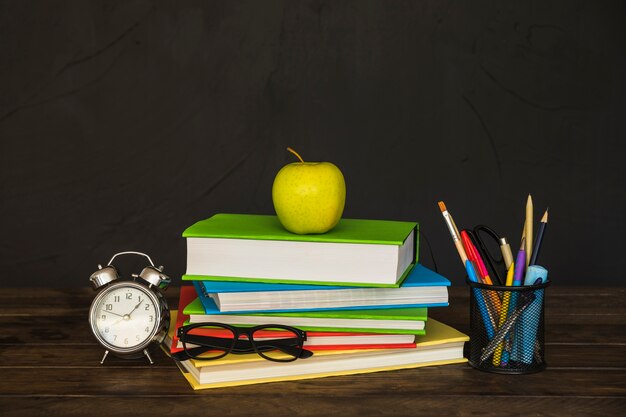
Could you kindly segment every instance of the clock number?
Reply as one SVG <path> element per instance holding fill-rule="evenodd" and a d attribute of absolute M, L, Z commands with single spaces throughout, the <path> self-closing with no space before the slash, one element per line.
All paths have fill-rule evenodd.
<path fill-rule="evenodd" d="M 152 316 L 151 314 L 149 317 L 149 322 L 153 322 L 154 318 L 153 314 Z"/>
<path fill-rule="evenodd" d="M 114 339 L 112 340 L 116 341 L 117 337 L 117 335 L 113 335 L 113 336 Z"/>
<path fill-rule="evenodd" d="M 128 338 L 125 338 L 124 340 L 124 344 L 127 345 L 128 345 L 129 341 L 128 343 Z"/>
<path fill-rule="evenodd" d="M 106 319 L 106 315 L 103 314 L 101 317 L 101 320 L 105 321 Z"/>
<path fill-rule="evenodd" d="M 150 329 L 149 327 L 146 327 L 145 332 L 148 333 L 149 333 Z"/>
<path fill-rule="evenodd" d="M 138 298 L 138 302 L 139 304 L 142 300 L 141 296 L 139 294 Z"/>
<path fill-rule="evenodd" d="M 140 339 L 139 335 L 136 335 L 136 341 L 140 341 Z"/>
<path fill-rule="evenodd" d="M 105 327 L 104 331 L 105 333 L 109 333 L 109 327 Z"/>
<path fill-rule="evenodd" d="M 112 311 L 112 304 L 106 304 L 105 309 L 108 311 Z"/>
<path fill-rule="evenodd" d="M 114 296 L 114 302 L 119 302 L 120 300 L 120 296 L 118 295 L 116 296 Z"/>
<path fill-rule="evenodd" d="M 126 293 L 126 299 L 128 300 L 132 300 L 132 293 Z"/>
<path fill-rule="evenodd" d="M 150 307 L 149 303 L 148 305 L 147 303 L 145 306 L 145 311 L 148 311 Z"/>

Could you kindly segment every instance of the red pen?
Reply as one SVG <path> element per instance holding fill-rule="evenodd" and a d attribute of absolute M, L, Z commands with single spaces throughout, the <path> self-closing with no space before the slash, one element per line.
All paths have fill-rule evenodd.
<path fill-rule="evenodd" d="M 491 280 L 487 272 L 484 264 L 476 248 L 469 237 L 466 231 L 461 231 L 461 238 L 463 243 L 469 260 L 476 265 L 476 269 L 479 269 L 479 274 L 484 284 L 493 285 Z M 501 310 L 501 303 L 500 299 L 495 291 L 488 291 L 487 295 L 491 301 L 488 305 L 488 308 L 494 308 L 494 317 L 498 316 Z"/>
<path fill-rule="evenodd" d="M 473 244 L 466 231 L 461 231 L 461 235 L 463 244 L 465 248 L 469 259 L 473 261 L 476 265 L 478 269 L 479 274 L 485 284 L 493 285 L 492 281 L 490 278 L 484 262 L 481 257 L 474 244 Z"/>

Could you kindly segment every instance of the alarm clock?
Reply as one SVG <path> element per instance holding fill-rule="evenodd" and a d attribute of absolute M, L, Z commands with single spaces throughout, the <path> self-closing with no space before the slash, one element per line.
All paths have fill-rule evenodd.
<path fill-rule="evenodd" d="M 89 312 L 89 322 L 91 330 L 99 343 L 106 349 L 100 363 L 103 364 L 109 353 L 119 358 L 136 359 L 144 356 L 149 360 L 150 364 L 154 363 L 150 355 L 149 350 L 163 342 L 169 328 L 170 316 L 167 302 L 161 291 L 165 290 L 172 280 L 163 273 L 164 266 L 156 267 L 148 255 L 140 252 L 128 251 L 115 254 L 104 268 L 98 264 L 98 271 L 94 272 L 89 278 L 95 290 L 100 290 L 92 302 Z M 113 264 L 115 258 L 124 255 L 138 255 L 147 258 L 150 263 L 138 274 L 132 274 L 130 279 L 121 279 L 118 270 Z"/>

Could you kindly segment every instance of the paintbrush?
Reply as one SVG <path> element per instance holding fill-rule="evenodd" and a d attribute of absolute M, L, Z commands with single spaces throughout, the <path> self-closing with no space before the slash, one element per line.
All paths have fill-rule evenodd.
<path fill-rule="evenodd" d="M 460 234 L 455 224 L 451 215 L 448 211 L 443 201 L 439 201 L 438 204 L 450 233 L 456 248 L 462 261 L 464 266 L 465 266 L 468 259 L 466 252 L 463 246 L 460 238 Z"/>

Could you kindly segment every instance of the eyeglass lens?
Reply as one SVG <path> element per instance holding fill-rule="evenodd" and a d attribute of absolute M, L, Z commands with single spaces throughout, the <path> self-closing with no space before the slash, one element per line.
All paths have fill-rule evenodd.
<path fill-rule="evenodd" d="M 183 340 L 183 347 L 188 355 L 193 358 L 200 359 L 216 359 L 224 356 L 235 348 L 235 335 L 231 329 L 217 325 L 196 327 L 188 329 Z M 248 350 L 253 352 L 252 347 L 249 341 L 243 341 L 248 343 Z"/>
<path fill-rule="evenodd" d="M 253 341 L 258 353 L 265 358 L 274 361 L 291 361 L 297 359 L 300 355 L 302 351 L 302 339 L 300 335 L 294 331 L 286 328 L 270 327 L 263 327 L 255 330 L 252 334 Z"/>

